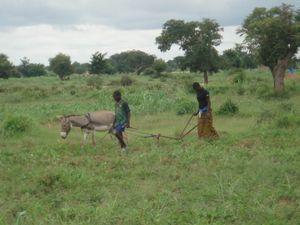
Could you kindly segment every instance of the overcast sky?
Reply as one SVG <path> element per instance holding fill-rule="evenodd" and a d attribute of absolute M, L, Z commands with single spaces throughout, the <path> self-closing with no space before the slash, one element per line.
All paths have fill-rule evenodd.
<path fill-rule="evenodd" d="M 294 0 L 281 1 L 275 0 L 105 0 L 0 0 L 0 52 L 7 54 L 15 64 L 19 64 L 19 59 L 25 56 L 30 58 L 32 62 L 48 63 L 48 58 L 60 52 L 71 55 L 73 61 L 88 62 L 91 54 L 97 51 L 105 52 L 109 55 L 130 49 L 139 49 L 164 59 L 170 59 L 183 53 L 176 47 L 169 52 L 161 53 L 155 44 L 155 39 L 160 33 L 163 23 L 170 19 L 199 20 L 206 18 L 214 19 L 224 28 L 222 45 L 218 47 L 219 52 L 231 47 L 237 42 L 241 42 L 241 38 L 235 34 L 236 30 L 248 14 L 256 7 L 269 7 L 282 4 L 282 2 L 300 7 L 300 0 Z"/>

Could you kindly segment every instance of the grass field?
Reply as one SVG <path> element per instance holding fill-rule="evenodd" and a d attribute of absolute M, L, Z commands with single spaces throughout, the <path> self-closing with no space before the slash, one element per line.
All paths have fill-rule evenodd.
<path fill-rule="evenodd" d="M 56 115 L 80 113 L 103 109 L 113 110 L 114 105 L 111 95 L 114 90 L 121 89 L 132 110 L 132 126 L 148 132 L 175 136 L 179 134 L 191 114 L 198 106 L 190 87 L 192 81 L 201 81 L 202 77 L 198 74 L 181 73 L 164 75 L 159 78 L 129 75 L 135 82 L 130 86 L 120 86 L 120 76 L 104 76 L 100 79 L 72 76 L 69 81 L 61 82 L 55 77 L 0 80 L 0 225 L 17 224 L 46 224 L 83 225 L 90 224 L 133 225 L 238 224 L 262 224 L 267 225 L 300 224 L 300 80 L 286 80 L 286 93 L 282 96 L 275 96 L 272 91 L 271 75 L 267 72 L 255 70 L 250 71 L 222 72 L 209 77 L 211 82 L 207 87 L 211 94 L 215 126 L 221 137 L 217 140 L 198 140 L 195 132 L 182 141 L 161 140 L 159 144 L 153 139 L 134 136 L 128 132 L 130 146 L 128 155 L 120 154 L 117 141 L 108 136 L 100 142 L 105 133 L 97 133 L 97 146 L 93 147 L 89 144 L 80 148 L 81 134 L 80 130 L 72 130 L 67 140 L 62 140 L 59 136 L 60 126 Z M 228 115 L 218 109 L 230 99 L 239 109 L 238 114 Z"/>

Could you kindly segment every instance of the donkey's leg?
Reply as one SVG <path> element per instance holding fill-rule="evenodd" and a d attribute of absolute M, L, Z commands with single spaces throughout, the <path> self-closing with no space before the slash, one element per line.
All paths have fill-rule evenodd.
<path fill-rule="evenodd" d="M 93 130 L 92 133 L 92 142 L 93 146 L 96 146 L 95 137 L 95 130 Z"/>
<path fill-rule="evenodd" d="M 85 129 L 81 130 L 83 131 L 83 140 L 81 146 L 83 147 L 85 145 L 87 138 L 89 134 L 90 133 L 86 130 Z"/>

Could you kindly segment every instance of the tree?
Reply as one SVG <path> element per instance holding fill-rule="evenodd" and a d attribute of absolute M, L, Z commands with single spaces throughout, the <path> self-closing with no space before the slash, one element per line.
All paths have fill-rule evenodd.
<path fill-rule="evenodd" d="M 134 72 L 138 74 L 139 74 L 146 68 L 152 66 L 152 65 L 154 61 L 155 57 L 144 52 L 136 50 L 131 50 L 133 51 L 128 51 L 117 54 L 112 55 L 110 58 L 112 65 L 116 70 L 117 72 L 122 73 L 129 73 Z"/>
<path fill-rule="evenodd" d="M 215 20 L 205 19 L 201 22 L 194 21 L 190 22 L 186 22 L 182 20 L 170 20 L 166 22 L 163 26 L 162 32 L 160 36 L 156 38 L 156 42 L 160 50 L 164 52 L 169 50 L 175 44 L 179 45 L 181 49 L 185 52 L 184 66 L 192 71 L 199 71 L 204 73 L 204 82 L 208 84 L 208 73 L 216 72 L 218 68 L 218 55 L 215 47 L 220 45 L 222 36 L 219 32 L 223 30 Z"/>
<path fill-rule="evenodd" d="M 90 67 L 89 72 L 92 74 L 100 74 L 111 73 L 111 68 L 109 63 L 107 59 L 105 59 L 106 53 L 103 53 L 97 52 L 92 55 L 90 63 Z"/>
<path fill-rule="evenodd" d="M 89 71 L 90 65 L 89 63 L 84 63 L 82 64 L 78 62 L 73 62 L 75 63 L 72 63 L 73 70 L 75 74 L 83 74 Z"/>
<path fill-rule="evenodd" d="M 284 78 L 289 62 L 297 52 L 300 42 L 300 31 L 299 27 L 300 17 L 300 10 L 295 10 L 293 6 L 282 4 L 281 6 L 275 7 L 268 10 L 265 8 L 255 8 L 251 14 L 245 19 L 241 28 L 238 33 L 245 36 L 244 42 L 250 51 L 254 53 L 258 61 L 269 68 L 272 73 L 274 84 L 274 90 L 279 93 L 284 90 Z"/>
<path fill-rule="evenodd" d="M 47 74 L 47 72 L 44 65 L 42 64 L 38 64 L 30 63 L 30 61 L 28 58 L 24 57 L 25 58 L 21 59 L 21 63 L 18 67 L 18 71 L 20 72 L 22 76 L 27 77 L 38 76 L 42 76 Z"/>
<path fill-rule="evenodd" d="M 244 51 L 243 47 L 240 45 L 236 44 L 236 45 L 234 48 L 225 50 L 222 55 L 221 58 L 221 67 L 224 69 L 239 68 L 243 68 L 247 69 L 256 68 L 256 65 L 255 60 L 253 55 L 246 51 Z"/>
<path fill-rule="evenodd" d="M 161 59 L 156 59 L 153 64 L 152 66 L 153 68 L 157 73 L 157 75 L 159 75 L 164 71 L 167 69 L 167 65 L 165 61 Z"/>
<path fill-rule="evenodd" d="M 9 61 L 7 56 L 4 54 L 0 54 L 0 78 L 8 79 L 11 75 L 11 74 L 14 70 L 14 68 L 13 64 Z"/>
<path fill-rule="evenodd" d="M 49 59 L 50 67 L 51 70 L 58 75 L 61 80 L 65 80 L 67 75 L 68 75 L 72 74 L 73 70 L 71 63 L 71 61 L 70 56 L 66 55 L 62 53 L 58 53 L 54 58 L 51 58 Z"/>

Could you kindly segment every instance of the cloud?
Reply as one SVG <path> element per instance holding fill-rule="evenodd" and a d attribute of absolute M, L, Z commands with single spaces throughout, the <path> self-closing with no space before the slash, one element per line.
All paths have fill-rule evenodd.
<path fill-rule="evenodd" d="M 246 1 L 238 0 L 169 0 L 112 0 L 108 1 L 104 0 L 1 0 L 0 17 L 0 27 L 11 26 L 38 25 L 42 24 L 59 25 L 86 24 L 100 24 L 121 29 L 159 29 L 165 21 L 172 19 L 199 20 L 205 17 L 216 19 L 222 26 L 239 25 L 243 20 L 255 7 L 262 6 L 268 7 L 281 4 L 282 0 L 250 0 Z M 284 2 L 299 7 L 300 3 L 296 0 L 288 0 Z"/>
<path fill-rule="evenodd" d="M 72 61 L 87 62 L 94 51 L 105 52 L 109 55 L 126 50 L 139 49 L 165 59 L 170 59 L 175 56 L 184 54 L 176 47 L 166 53 L 161 53 L 155 44 L 155 38 L 160 34 L 163 23 L 170 19 L 199 20 L 206 18 L 216 19 L 225 29 L 223 43 L 218 47 L 219 51 L 233 47 L 235 42 L 241 42 L 241 38 L 235 34 L 237 26 L 241 24 L 244 18 L 256 7 L 270 7 L 276 5 L 280 5 L 282 0 L 183 0 L 76 0 L 1 0 L 0 15 L 0 51 L 9 55 L 14 63 L 19 64 L 19 59 L 25 56 L 30 58 L 34 62 L 41 62 L 47 64 L 49 58 L 61 51 L 72 56 Z M 300 0 L 286 0 L 285 3 L 300 7 Z"/>
<path fill-rule="evenodd" d="M 0 41 L 1 51 L 8 55 L 15 64 L 19 64 L 21 58 L 25 56 L 31 59 L 32 62 L 36 62 L 48 64 L 48 59 L 60 52 L 70 55 L 73 61 L 88 62 L 92 54 L 97 51 L 108 53 L 108 56 L 123 51 L 135 49 L 141 50 L 167 60 L 184 53 L 177 47 L 173 47 L 169 52 L 163 53 L 159 51 L 155 43 L 155 39 L 160 33 L 161 29 L 129 30 L 119 29 L 102 25 L 76 25 L 65 27 L 59 27 L 48 25 L 36 25 L 34 26 L 25 26 L 7 29 L 3 32 L 0 31 Z M 217 48 L 220 52 L 228 48 L 233 47 L 236 42 L 241 42 L 241 38 L 235 34 L 237 26 L 230 26 L 224 28 L 223 37 L 223 44 Z"/>

